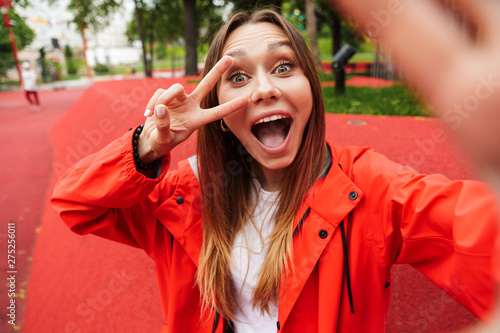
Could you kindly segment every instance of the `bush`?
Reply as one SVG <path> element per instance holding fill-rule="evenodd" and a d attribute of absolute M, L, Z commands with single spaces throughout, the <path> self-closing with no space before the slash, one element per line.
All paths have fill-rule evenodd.
<path fill-rule="evenodd" d="M 105 73 L 109 73 L 109 67 L 107 65 L 99 63 L 98 62 L 94 68 L 95 72 L 100 74 Z"/>
<path fill-rule="evenodd" d="M 323 93 L 326 113 L 360 114 L 383 115 L 420 116 L 429 116 L 429 112 L 420 104 L 417 98 L 402 85 L 396 85 L 394 86 L 381 88 L 359 87 L 346 87 L 345 95 L 335 95 L 335 87 L 327 87 L 323 88 Z"/>
<path fill-rule="evenodd" d="M 77 62 L 73 59 L 67 59 L 66 64 L 66 68 L 67 74 L 72 75 L 76 74 L 78 71 L 78 66 Z"/>
<path fill-rule="evenodd" d="M 61 80 L 62 76 L 62 64 L 59 62 L 52 62 L 55 74 L 54 72 L 55 79 L 53 80 L 57 81 Z"/>

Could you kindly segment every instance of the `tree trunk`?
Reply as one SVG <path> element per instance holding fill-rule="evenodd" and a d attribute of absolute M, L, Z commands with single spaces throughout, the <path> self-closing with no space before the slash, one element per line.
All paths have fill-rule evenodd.
<path fill-rule="evenodd" d="M 316 67 L 318 71 L 322 70 L 321 61 L 318 48 L 317 37 L 317 28 L 315 8 L 315 4 L 314 0 L 306 0 L 306 13 L 307 29 L 310 41 L 311 49 Z"/>
<path fill-rule="evenodd" d="M 146 44 L 146 39 L 144 35 L 144 32 L 142 28 L 142 18 L 141 9 L 143 5 L 142 0 L 134 0 L 135 6 L 135 13 L 139 35 L 141 41 L 144 67 L 146 77 L 152 77 L 152 74 L 150 69 L 147 55 Z"/>
<path fill-rule="evenodd" d="M 332 59 L 335 54 L 340 51 L 341 47 L 341 19 L 335 12 L 332 17 L 333 21 L 332 31 L 333 35 L 333 54 Z M 345 71 L 342 67 L 341 71 L 335 72 L 335 94 L 345 94 Z"/>
<path fill-rule="evenodd" d="M 92 70 L 88 64 L 87 57 L 86 58 L 87 48 L 87 43 L 85 35 L 85 29 L 86 28 L 82 27 L 80 32 L 81 32 L 82 39 L 83 45 L 83 55 L 85 63 L 86 68 L 87 76 L 89 79 L 92 79 Z"/>
<path fill-rule="evenodd" d="M 332 42 L 332 59 L 335 54 L 339 51 L 340 51 L 341 45 L 341 21 L 338 15 L 333 13 L 332 18 L 333 23 L 332 26 L 332 37 L 333 35 Z"/>
<path fill-rule="evenodd" d="M 196 15 L 196 0 L 183 0 L 184 6 L 184 11 L 185 17 L 184 24 L 184 28 L 186 55 L 186 60 L 185 67 L 186 75 L 198 75 L 197 58 L 197 47 L 198 29 Z"/>
<path fill-rule="evenodd" d="M 149 21 L 149 32 L 150 30 L 149 37 L 149 56 L 150 54 L 148 67 L 151 73 L 151 78 L 152 76 L 153 65 L 154 47 L 155 38 L 154 33 L 154 23 L 156 19 L 156 15 L 159 11 L 158 5 L 158 1 L 154 1 L 154 9 L 151 14 L 151 17 Z"/>

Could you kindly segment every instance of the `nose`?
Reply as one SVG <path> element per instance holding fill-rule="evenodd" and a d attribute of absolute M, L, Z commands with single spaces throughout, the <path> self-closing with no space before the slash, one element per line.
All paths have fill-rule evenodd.
<path fill-rule="evenodd" d="M 282 97 L 281 92 L 273 80 L 267 73 L 262 72 L 257 74 L 254 78 L 254 89 L 250 97 L 250 101 L 254 104 L 265 102 L 269 102 L 274 100 L 278 100 Z"/>

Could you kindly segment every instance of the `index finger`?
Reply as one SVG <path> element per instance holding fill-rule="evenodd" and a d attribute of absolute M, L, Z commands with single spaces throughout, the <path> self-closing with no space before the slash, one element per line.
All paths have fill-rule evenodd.
<path fill-rule="evenodd" d="M 214 88 L 218 81 L 226 70 L 231 66 L 232 62 L 232 57 L 228 56 L 223 56 L 201 81 L 196 88 L 190 95 L 195 101 L 199 102 Z"/>

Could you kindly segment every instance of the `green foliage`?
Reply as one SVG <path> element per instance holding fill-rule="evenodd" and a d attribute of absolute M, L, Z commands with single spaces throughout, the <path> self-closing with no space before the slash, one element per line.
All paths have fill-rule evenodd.
<path fill-rule="evenodd" d="M 59 62 L 51 62 L 53 67 L 54 72 L 53 75 L 55 76 L 55 80 L 61 80 L 62 76 L 62 64 Z"/>
<path fill-rule="evenodd" d="M 106 65 L 105 64 L 97 63 L 95 67 L 94 68 L 95 72 L 99 74 L 108 73 L 109 73 L 109 67 Z"/>
<path fill-rule="evenodd" d="M 154 52 L 156 56 L 156 58 L 162 60 L 160 59 L 165 59 L 167 55 L 166 47 L 165 46 L 161 44 L 156 44 L 154 48 Z"/>
<path fill-rule="evenodd" d="M 148 39 L 152 35 L 154 40 L 164 43 L 171 43 L 183 36 L 183 13 L 182 0 L 156 0 L 148 4 L 144 4 L 140 9 L 142 17 L 142 27 L 144 34 Z M 136 40 L 140 39 L 137 27 L 137 23 L 135 13 L 133 13 L 130 21 L 128 22 L 126 34 L 129 40 Z"/>
<path fill-rule="evenodd" d="M 334 19 L 337 14 L 330 0 L 316 0 L 316 16 L 318 36 L 318 46 L 320 50 L 320 54 L 321 58 L 331 60 L 333 56 L 333 33 Z M 283 15 L 300 31 L 305 31 L 305 0 L 290 0 L 283 4 Z M 341 44 L 346 43 L 357 49 L 362 45 L 364 41 L 362 37 L 358 34 L 353 25 L 343 19 L 341 22 Z M 307 41 L 309 38 L 307 34 L 302 34 Z"/>
<path fill-rule="evenodd" d="M 420 105 L 416 97 L 402 85 L 396 85 L 394 86 L 381 88 L 361 87 L 346 87 L 346 91 L 345 95 L 336 95 L 333 87 L 327 87 L 323 88 L 323 93 L 326 112 L 331 113 L 356 114 L 385 115 L 418 116 L 429 116 L 429 112 L 424 107 Z"/>
<path fill-rule="evenodd" d="M 108 24 L 108 16 L 121 6 L 121 1 L 113 0 L 102 0 L 98 1 L 92 0 L 70 0 L 67 9 L 72 13 L 74 18 L 73 21 L 77 26 L 79 30 L 86 28 L 91 28 L 96 31 L 100 30 Z M 54 3 L 58 0 L 49 0 L 49 3 Z"/>
<path fill-rule="evenodd" d="M 67 46 L 66 44 L 64 51 L 65 58 L 67 59 L 67 60 L 72 58 L 73 56 L 73 54 L 71 49 L 68 44 Z"/>
<path fill-rule="evenodd" d="M 77 74 L 79 67 L 77 61 L 74 60 L 76 59 L 71 58 L 67 58 L 66 61 L 66 70 L 68 74 L 72 75 Z"/>
<path fill-rule="evenodd" d="M 197 16 L 198 26 L 201 31 L 207 30 L 206 31 L 205 35 L 200 36 L 199 41 L 203 44 L 209 44 L 223 23 L 222 16 L 223 6 L 218 6 L 213 3 L 213 0 L 197 0 L 197 10 L 198 14 Z"/>
<path fill-rule="evenodd" d="M 266 8 L 267 9 L 272 9 L 281 8 L 283 5 L 283 0 L 234 0 L 230 1 L 233 5 L 233 12 L 242 11 L 248 11 L 250 12 Z"/>
<path fill-rule="evenodd" d="M 17 14 L 13 9 L 9 9 L 8 12 L 12 26 L 11 28 L 15 38 L 16 46 L 19 52 L 31 43 L 35 37 L 35 32 L 25 23 L 25 19 Z M 8 31 L 5 27 L 4 15 L 0 15 L 0 79 L 5 78 L 8 69 L 13 68 L 15 64 L 13 53 L 9 38 Z"/>
<path fill-rule="evenodd" d="M 78 64 L 73 57 L 73 54 L 71 49 L 68 44 L 67 46 L 66 44 L 64 51 L 66 63 L 66 70 L 67 74 L 72 75 L 76 74 L 78 71 Z"/>

